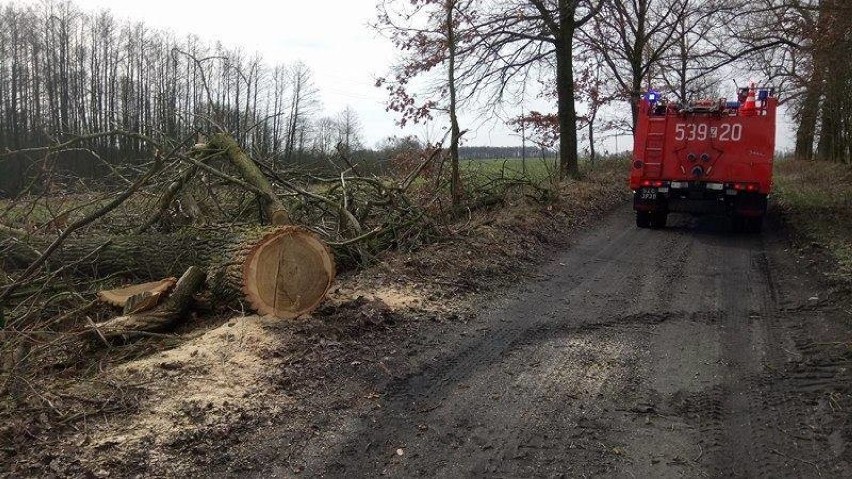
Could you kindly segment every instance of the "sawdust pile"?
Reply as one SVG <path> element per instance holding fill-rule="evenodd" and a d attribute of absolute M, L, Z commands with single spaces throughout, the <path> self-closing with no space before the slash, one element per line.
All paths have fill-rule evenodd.
<path fill-rule="evenodd" d="M 105 376 L 122 383 L 138 385 L 144 390 L 143 399 L 137 411 L 122 418 L 94 425 L 72 439 L 73 443 L 84 447 L 91 457 L 80 457 L 82 465 L 98 463 L 103 465 L 102 453 L 108 452 L 120 463 L 142 450 L 148 451 L 144 462 L 158 470 L 168 469 L 171 458 L 167 452 L 170 447 L 180 448 L 183 442 L 195 440 L 202 436 L 213 440 L 220 435 L 226 435 L 233 425 L 251 423 L 266 425 L 282 411 L 292 408 L 297 401 L 278 388 L 270 377 L 278 373 L 279 363 L 275 353 L 295 341 L 293 323 L 289 321 L 250 315 L 233 319 L 175 348 L 124 364 L 105 372 Z M 345 304 L 362 305 L 358 311 L 368 311 L 372 314 L 392 314 L 398 311 L 425 307 L 430 302 L 409 288 L 384 286 L 366 294 L 365 288 L 354 286 L 336 290 L 329 298 L 334 307 L 345 310 Z"/>
<path fill-rule="evenodd" d="M 284 339 L 279 332 L 272 332 L 272 326 L 281 321 L 253 316 L 236 318 L 174 349 L 162 352 L 118 367 L 107 374 L 128 383 L 140 384 L 146 391 L 145 399 L 138 412 L 114 422 L 101 424 L 86 432 L 87 438 L 80 438 L 89 451 L 132 451 L 143 446 L 153 452 L 163 445 L 171 445 L 185 437 L 188 432 L 205 428 L 228 427 L 229 417 L 263 410 L 271 417 L 277 408 L 287 404 L 288 397 L 277 394 L 274 403 L 269 402 L 270 384 L 263 378 L 268 372 L 265 358 Z"/>

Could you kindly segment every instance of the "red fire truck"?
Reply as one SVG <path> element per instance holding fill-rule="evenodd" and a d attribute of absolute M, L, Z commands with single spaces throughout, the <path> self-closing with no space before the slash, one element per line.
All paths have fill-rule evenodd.
<path fill-rule="evenodd" d="M 682 212 L 696 214 L 718 214 L 730 216 L 734 230 L 760 231 L 772 183 L 772 167 L 774 155 L 777 99 L 772 88 L 757 87 L 752 83 L 750 87 L 739 90 L 737 101 L 719 100 L 705 100 L 683 105 L 665 101 L 657 92 L 649 91 L 640 101 L 635 136 L 630 185 L 634 193 L 634 206 L 637 227 L 665 228 L 669 212 Z"/>

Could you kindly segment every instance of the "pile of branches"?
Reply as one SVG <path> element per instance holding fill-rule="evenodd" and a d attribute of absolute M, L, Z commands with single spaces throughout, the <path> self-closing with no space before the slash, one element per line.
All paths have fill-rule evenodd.
<path fill-rule="evenodd" d="M 377 253 L 390 249 L 413 249 L 430 241 L 436 233 L 434 224 L 441 214 L 432 207 L 441 192 L 440 188 L 432 191 L 429 198 L 417 197 L 422 190 L 422 180 L 428 176 L 429 165 L 442 161 L 445 153 L 438 145 L 416 153 L 417 168 L 404 174 L 380 177 L 363 173 L 351 160 L 341 153 L 333 164 L 340 170 L 336 176 L 322 176 L 291 171 L 285 173 L 277 172 L 263 162 L 259 163 L 285 201 L 292 220 L 316 232 L 333 248 L 339 266 L 345 268 L 361 267 L 373 263 Z"/>
<path fill-rule="evenodd" d="M 250 166 L 233 161 L 233 149 L 242 150 L 227 133 L 167 142 L 120 130 L 74 138 L 45 147 L 0 153 L 0 162 L 20 154 L 31 157 L 37 169 L 25 191 L 0 202 L 0 398 L 19 400 L 46 369 L 89 368 L 79 360 L 93 350 L 120 347 L 93 327 L 115 317 L 116 309 L 98 300 L 98 292 L 129 282 L 144 282 L 182 274 L 199 261 L 191 250 L 168 257 L 164 245 L 170 241 L 176 245 L 209 236 L 222 235 L 282 224 L 293 224 L 314 233 L 333 249 L 338 269 L 355 268 L 373 261 L 378 252 L 391 248 L 413 248 L 436 234 L 428 203 L 415 199 L 424 171 L 444 157 L 439 145 L 417 153 L 417 167 L 403 175 L 381 177 L 362 173 L 357 163 L 339 153 L 330 163 L 335 175 L 318 175 L 275 167 L 270 159 L 242 157 Z M 87 144 L 108 137 L 141 141 L 150 148 L 150 157 L 119 168 L 101 159 Z M 96 181 L 63 175 L 63 153 L 87 151 L 104 174 Z M 248 306 L 237 301 L 217 302 L 218 293 L 192 296 L 180 307 L 206 314 L 244 313 Z M 128 258 L 129 268 L 115 258 L 130 241 L 150 245 L 151 257 Z M 148 338 L 163 340 L 160 332 L 142 334 L 142 350 Z M 208 286 L 216 278 L 207 277 Z"/>
<path fill-rule="evenodd" d="M 68 139 L 42 148 L 0 152 L 0 163 L 21 154 L 30 157 L 35 170 L 23 173 L 31 180 L 24 191 L 12 198 L 0 198 L 0 418 L 24 407 L 61 418 L 85 419 L 87 413 L 61 409 L 61 392 L 54 393 L 57 375 L 79 378 L 99 369 L 102 361 L 119 362 L 174 345 L 195 326 L 190 318 L 204 318 L 208 322 L 250 312 L 253 306 L 234 295 L 233 269 L 208 267 L 210 263 L 227 264 L 227 255 L 215 252 L 233 238 L 260 238 L 277 225 L 290 225 L 315 235 L 332 250 L 338 271 L 355 269 L 374 262 L 383 250 L 411 250 L 457 231 L 460 215 L 501 202 L 515 190 L 545 200 L 550 191 L 524 178 L 503 176 L 465 180 L 464 207 L 451 204 L 446 151 L 438 144 L 389 161 L 391 174 L 376 176 L 339 150 L 321 174 L 297 168 L 282 168 L 271 158 L 254 157 L 224 132 L 172 141 L 155 139 L 124 131 L 113 131 Z M 163 303 L 153 302 L 153 310 L 139 313 L 135 306 L 149 302 L 156 293 L 128 298 L 121 311 L 99 299 L 99 293 L 125 284 L 162 280 L 174 290 Z M 138 141 L 149 147 L 150 156 L 116 166 L 104 161 L 87 145 L 105 138 Z M 63 173 L 63 154 L 87 152 L 102 173 L 96 181 Z M 190 319 L 190 324 L 174 325 L 174 318 Z M 232 248 L 229 253 L 245 254 Z"/>

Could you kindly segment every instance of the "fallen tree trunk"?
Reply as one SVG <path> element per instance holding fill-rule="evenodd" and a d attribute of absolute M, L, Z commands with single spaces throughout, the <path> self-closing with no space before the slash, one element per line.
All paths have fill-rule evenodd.
<path fill-rule="evenodd" d="M 173 234 L 129 235 L 110 238 L 100 237 L 69 238 L 51 256 L 47 264 L 52 269 L 74 264 L 68 271 L 79 276 L 102 277 L 113 274 L 124 274 L 145 278 L 159 278 L 176 276 L 192 266 L 202 267 L 207 273 L 207 285 L 215 304 L 231 304 L 244 299 L 258 314 L 286 318 L 293 318 L 310 312 L 322 301 L 335 276 L 334 262 L 329 249 L 314 233 L 295 226 L 265 228 L 217 226 L 213 227 L 186 229 Z M 31 238 L 32 245 L 12 242 L 3 261 L 23 268 L 33 260 L 40 243 L 37 238 Z M 104 244 L 96 255 L 91 255 L 93 245 Z M 49 244 L 49 237 L 41 242 Z"/>
<path fill-rule="evenodd" d="M 217 134 L 205 143 L 197 145 L 189 156 L 180 156 L 193 165 L 162 195 L 156 214 L 134 235 L 108 237 L 92 234 L 84 238 L 74 238 L 71 234 L 97 220 L 126 200 L 161 169 L 162 159 L 158 157 L 153 168 L 127 190 L 91 215 L 77 221 L 57 237 L 22 237 L 22 232 L 8 227 L 0 228 L 0 244 L 3 248 L 0 266 L 5 270 L 25 269 L 14 282 L 0 290 L 0 303 L 17 289 L 31 282 L 34 274 L 45 267 L 56 274 L 60 272 L 99 277 L 116 273 L 156 279 L 173 276 L 192 266 L 202 266 L 207 272 L 207 283 L 214 302 L 229 303 L 244 298 L 257 313 L 287 318 L 299 316 L 312 310 L 322 301 L 335 276 L 333 260 L 327 246 L 312 232 L 288 224 L 289 215 L 262 172 L 229 135 Z M 141 231 L 156 222 L 197 168 L 206 170 L 255 193 L 263 206 L 264 214 L 276 228 L 220 226 L 186 230 L 172 234 L 141 235 Z M 238 171 L 242 179 L 233 177 L 208 166 L 203 160 L 224 155 Z"/>

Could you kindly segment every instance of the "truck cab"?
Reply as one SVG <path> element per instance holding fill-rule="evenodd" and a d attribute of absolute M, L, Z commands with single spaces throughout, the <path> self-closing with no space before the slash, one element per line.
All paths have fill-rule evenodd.
<path fill-rule="evenodd" d="M 757 87 L 753 84 L 748 88 L 740 89 L 736 102 L 725 99 L 704 100 L 683 105 L 667 102 L 654 92 L 645 93 L 640 101 L 634 140 L 633 160 L 630 175 L 630 186 L 633 191 L 637 227 L 665 228 L 669 213 L 712 214 L 730 216 L 734 229 L 755 232 L 760 230 L 767 207 L 767 199 L 772 187 L 772 171 L 775 142 L 777 99 L 772 88 Z"/>

